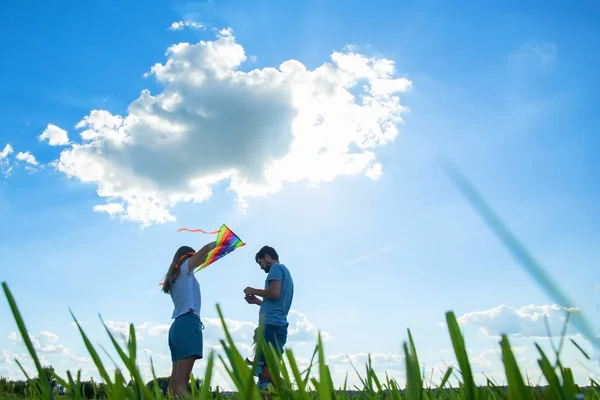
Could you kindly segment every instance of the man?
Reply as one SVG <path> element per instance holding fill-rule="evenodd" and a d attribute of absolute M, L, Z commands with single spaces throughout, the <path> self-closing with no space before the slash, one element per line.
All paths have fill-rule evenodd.
<path fill-rule="evenodd" d="M 259 324 L 263 326 L 263 336 L 266 344 L 271 343 L 281 357 L 287 340 L 288 326 L 287 316 L 293 300 L 294 288 L 293 280 L 287 267 L 279 262 L 279 257 L 275 249 L 269 246 L 263 246 L 256 255 L 255 260 L 263 271 L 267 274 L 264 290 L 248 287 L 244 291 L 246 301 L 250 304 L 256 304 L 260 306 L 259 319 Z M 258 365 L 262 367 L 261 376 L 266 382 L 271 382 L 271 376 L 263 354 L 258 349 L 256 359 Z"/>

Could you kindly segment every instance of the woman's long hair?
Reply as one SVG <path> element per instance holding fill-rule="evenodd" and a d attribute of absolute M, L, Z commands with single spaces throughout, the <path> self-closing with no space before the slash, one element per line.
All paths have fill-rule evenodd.
<path fill-rule="evenodd" d="M 180 266 L 186 259 L 190 257 L 195 253 L 194 249 L 188 246 L 181 246 L 176 252 L 174 256 L 171 264 L 169 268 L 165 277 L 162 290 L 169 295 L 171 288 L 177 279 L 180 273 Z"/>

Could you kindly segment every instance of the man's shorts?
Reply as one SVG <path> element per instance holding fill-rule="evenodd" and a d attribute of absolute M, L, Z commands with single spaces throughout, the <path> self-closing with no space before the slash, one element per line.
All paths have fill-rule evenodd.
<path fill-rule="evenodd" d="M 288 328 L 289 324 L 283 325 L 273 325 L 267 324 L 264 326 L 263 335 L 267 346 L 270 342 L 277 352 L 278 356 L 281 357 L 283 352 L 283 349 L 287 341 Z M 265 358 L 260 348 L 257 348 L 257 356 L 256 354 L 257 365 L 265 365 Z"/>
<path fill-rule="evenodd" d="M 191 312 L 189 312 L 176 318 L 172 324 L 169 331 L 168 340 L 172 362 L 182 359 L 194 356 L 198 359 L 203 358 L 203 346 L 202 323 L 199 317 Z"/>

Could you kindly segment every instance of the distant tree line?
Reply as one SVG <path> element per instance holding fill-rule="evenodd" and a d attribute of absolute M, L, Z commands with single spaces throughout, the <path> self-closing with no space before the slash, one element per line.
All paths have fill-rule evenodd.
<path fill-rule="evenodd" d="M 0 395 L 13 395 L 19 397 L 27 397 L 31 390 L 36 388 L 41 382 L 39 376 L 28 380 L 11 380 L 6 377 L 0 376 Z M 81 396 L 86 399 L 107 399 L 106 384 L 102 382 L 96 382 L 92 379 L 78 382 Z M 60 385 L 53 376 L 54 370 L 53 366 L 47 366 L 43 368 L 50 387 L 54 394 L 61 396 L 66 394 L 67 389 Z M 166 394 L 169 384 L 169 377 L 157 377 L 156 381 L 163 394 Z M 154 390 L 154 380 L 150 380 L 145 384 L 150 390 Z M 202 379 L 196 378 L 195 383 L 197 389 L 201 389 Z M 127 385 L 132 386 L 134 382 L 130 381 Z M 188 383 L 188 389 L 191 389 L 191 383 Z"/>
<path fill-rule="evenodd" d="M 13 395 L 17 397 L 28 397 L 30 391 L 35 390 L 41 383 L 39 376 L 28 380 L 9 380 L 8 378 L 0 376 L 0 395 Z M 107 399 L 106 383 L 91 380 L 76 381 L 81 397 L 85 399 Z M 55 395 L 62 396 L 67 394 L 67 389 L 60 385 L 54 377 L 54 368 L 50 366 L 43 367 L 49 386 Z M 528 387 L 530 393 L 539 393 L 544 399 L 546 395 L 551 395 L 549 386 L 536 385 Z M 163 394 L 167 393 L 170 377 L 157 377 L 156 382 L 160 390 Z M 220 399 L 233 397 L 235 393 L 224 391 L 215 390 L 211 389 L 213 399 Z M 344 392 L 345 397 L 364 397 L 365 392 L 358 390 L 349 390 Z M 457 391 L 457 389 L 445 388 L 441 389 L 431 389 L 432 394 L 441 392 L 448 393 Z M 591 390 L 598 391 L 598 388 L 589 386 L 579 387 L 582 393 L 586 393 Z M 506 393 L 509 389 L 505 386 L 494 386 L 492 390 Z M 150 380 L 145 384 L 152 392 L 154 389 L 154 380 Z M 197 378 L 194 383 L 198 391 L 202 384 L 202 380 Z M 384 390 L 380 393 L 386 398 L 388 394 L 388 390 Z M 334 390 L 335 393 L 341 394 L 342 390 Z M 129 381 L 127 386 L 133 386 L 133 382 Z M 188 390 L 191 390 L 191 383 L 188 383 Z M 400 392 L 404 392 L 404 389 L 399 389 Z"/>

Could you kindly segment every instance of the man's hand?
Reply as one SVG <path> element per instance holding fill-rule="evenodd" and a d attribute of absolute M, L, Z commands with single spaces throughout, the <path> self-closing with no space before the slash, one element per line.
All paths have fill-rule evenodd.
<path fill-rule="evenodd" d="M 265 290 L 248 287 L 244 288 L 244 293 L 247 295 L 261 296 L 264 299 L 279 299 L 281 292 L 281 282 L 277 280 L 271 280 L 267 289 Z"/>
<path fill-rule="evenodd" d="M 245 299 L 249 304 L 255 304 L 260 305 L 262 302 L 257 296 L 253 295 L 247 295 L 246 294 Z"/>
<path fill-rule="evenodd" d="M 244 289 L 244 293 L 247 295 L 256 295 L 257 293 L 257 289 L 251 287 L 247 287 Z"/>

